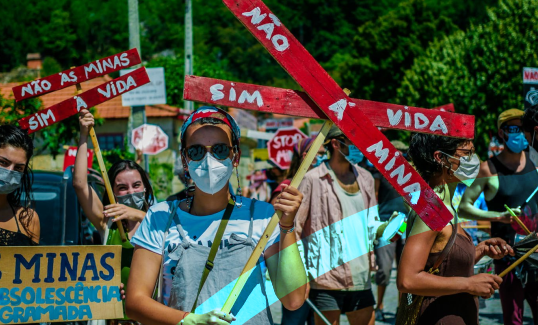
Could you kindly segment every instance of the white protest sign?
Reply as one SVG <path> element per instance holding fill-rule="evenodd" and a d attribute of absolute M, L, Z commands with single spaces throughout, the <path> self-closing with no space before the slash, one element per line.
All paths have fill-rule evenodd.
<path fill-rule="evenodd" d="M 151 82 L 123 95 L 122 96 L 122 106 L 140 106 L 160 104 L 166 104 L 166 99 L 165 76 L 164 68 L 160 67 L 158 68 L 146 68 L 147 73 Z M 132 71 L 131 69 L 120 70 L 120 75 L 122 76 Z"/>

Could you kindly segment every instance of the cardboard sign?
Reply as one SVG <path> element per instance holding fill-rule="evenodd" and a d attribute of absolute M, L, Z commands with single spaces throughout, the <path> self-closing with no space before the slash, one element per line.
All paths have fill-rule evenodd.
<path fill-rule="evenodd" d="M 267 143 L 267 147 L 269 158 L 281 169 L 289 169 L 292 160 L 293 152 L 293 148 L 296 143 L 301 139 L 307 138 L 307 136 L 297 128 L 280 128 L 274 135 Z"/>
<path fill-rule="evenodd" d="M 111 81 L 86 91 L 78 95 L 47 108 L 39 111 L 20 120 L 19 123 L 20 127 L 28 130 L 28 133 L 32 133 L 50 125 L 61 121 L 77 113 L 84 108 L 88 109 L 109 100 L 135 88 L 139 87 L 149 82 L 149 78 L 143 66 L 128 74 L 112 80 Z"/>
<path fill-rule="evenodd" d="M 123 52 L 80 66 L 52 75 L 17 86 L 12 88 L 16 101 L 39 96 L 74 85 L 107 74 L 142 63 L 140 57 L 136 48 Z"/>
<path fill-rule="evenodd" d="M 229 9 L 258 40 L 288 73 L 305 91 L 319 108 L 323 111 L 364 154 L 430 228 L 436 231 L 440 231 L 453 219 L 452 215 L 437 195 L 377 128 L 366 114 L 361 109 L 357 109 L 357 104 L 348 96 L 271 11 L 267 7 L 261 0 L 222 0 Z"/>
<path fill-rule="evenodd" d="M 123 312 L 120 294 L 120 270 L 121 246 L 43 246 L 39 247 L 0 247 L 0 324 L 82 321 L 93 319 L 114 319 L 123 317 Z"/>
<path fill-rule="evenodd" d="M 286 89 L 248 84 L 195 76 L 185 76 L 184 99 L 187 100 L 273 113 L 320 119 L 327 119 L 325 113 L 303 92 Z M 355 104 L 354 109 L 360 109 L 376 127 L 405 130 L 413 132 L 428 133 L 458 138 L 474 139 L 474 129 L 475 117 L 471 115 L 457 114 L 453 113 L 453 104 L 444 105 L 435 109 L 427 109 L 351 98 L 351 104 Z M 265 128 L 274 128 L 283 127 L 278 124 L 274 126 Z"/>
<path fill-rule="evenodd" d="M 160 104 L 166 104 L 165 72 L 163 67 L 156 68 L 146 68 L 150 81 L 151 82 L 143 86 L 134 91 L 131 91 L 122 95 L 122 106 L 140 106 Z M 128 70 L 121 70 L 120 73 L 121 76 L 133 71 L 132 68 Z"/>
<path fill-rule="evenodd" d="M 64 171 L 70 166 L 74 165 L 75 163 L 78 148 L 79 147 L 71 146 L 66 150 L 64 157 L 63 171 Z M 87 152 L 87 156 L 88 166 L 92 167 L 94 151 L 92 149 L 88 149 Z"/>

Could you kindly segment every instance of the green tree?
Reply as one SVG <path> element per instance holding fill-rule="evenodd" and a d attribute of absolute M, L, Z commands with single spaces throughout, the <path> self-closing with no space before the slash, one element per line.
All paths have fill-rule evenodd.
<path fill-rule="evenodd" d="M 523 108 L 522 85 L 522 68 L 526 66 L 538 66 L 538 54 L 536 50 L 536 44 L 538 40 L 538 32 L 535 27 L 538 22 L 538 9 L 534 0 L 503 0 L 499 6 L 489 12 L 489 22 L 472 27 L 466 32 L 458 32 L 437 42 L 424 54 L 416 59 L 412 67 L 405 73 L 400 87 L 397 91 L 396 101 L 423 107 L 434 107 L 450 102 L 454 103 L 457 112 L 476 115 L 476 129 L 475 144 L 484 159 L 490 135 L 497 133 L 496 119 L 502 111 L 511 108 Z"/>
<path fill-rule="evenodd" d="M 455 24 L 433 5 L 429 5 L 423 0 L 410 0 L 400 4 L 393 10 L 375 20 L 367 22 L 358 28 L 358 32 L 353 40 L 354 50 L 351 58 L 341 64 L 343 84 L 354 92 L 357 97 L 373 100 L 393 102 L 400 81 L 406 68 L 411 66 L 415 57 L 421 55 L 432 41 L 458 30 Z"/>
<path fill-rule="evenodd" d="M 174 56 L 172 57 L 158 57 L 148 62 L 147 67 L 163 67 L 165 71 L 165 80 L 167 96 L 167 104 L 177 106 L 183 107 L 184 67 L 184 56 Z M 234 76 L 227 70 L 227 61 L 223 60 L 219 62 L 212 61 L 202 57 L 194 56 L 193 66 L 194 74 L 198 76 L 203 76 L 220 79 L 234 80 Z"/>
<path fill-rule="evenodd" d="M 42 26 L 40 29 L 40 34 L 42 50 L 41 49 L 42 54 L 49 54 L 63 62 L 69 62 L 78 56 L 75 45 L 77 37 L 70 19 L 70 13 L 60 9 L 55 9 L 50 14 L 50 21 Z"/>
<path fill-rule="evenodd" d="M 55 58 L 49 56 L 44 59 L 42 65 L 42 70 L 41 75 L 46 76 L 61 72 L 63 70 L 58 61 L 54 59 Z"/>
<path fill-rule="evenodd" d="M 18 120 L 23 117 L 30 115 L 38 111 L 42 104 L 40 100 L 36 98 L 28 99 L 24 101 L 17 103 L 14 99 L 10 98 L 5 98 L 0 93 L 0 124 L 7 124 L 14 125 L 18 124 Z"/>
<path fill-rule="evenodd" d="M 63 152 L 63 145 L 73 144 L 78 139 L 80 130 L 78 114 L 75 115 L 70 117 L 59 123 L 55 123 L 36 132 L 38 136 L 43 139 L 43 144 L 41 148 L 42 151 L 47 151 L 54 157 Z M 102 118 L 95 118 L 95 122 L 96 126 L 102 125 L 104 121 Z M 90 108 L 90 112 L 95 116 L 97 111 L 95 107 Z"/>

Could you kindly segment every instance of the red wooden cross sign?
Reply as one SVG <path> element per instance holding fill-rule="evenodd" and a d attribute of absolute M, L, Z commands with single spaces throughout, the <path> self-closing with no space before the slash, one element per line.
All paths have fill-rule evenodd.
<path fill-rule="evenodd" d="M 258 111 L 311 118 L 326 119 L 327 117 L 309 97 L 303 92 L 286 89 L 248 84 L 195 76 L 186 76 L 184 87 L 184 99 L 187 100 Z M 375 126 L 383 128 L 398 129 L 416 132 L 435 134 L 452 137 L 470 139 L 474 139 L 474 116 L 454 113 L 437 109 L 428 109 L 357 99 L 350 99 L 356 104 L 356 108 L 364 112 Z M 450 109 L 450 105 L 445 105 Z"/>
<path fill-rule="evenodd" d="M 299 85 L 304 89 L 306 93 L 328 118 L 336 124 L 344 133 L 364 154 L 376 167 L 413 209 L 432 230 L 439 231 L 454 218 L 443 203 L 435 193 L 378 129 L 371 120 L 353 99 L 349 98 L 346 94 L 261 0 L 222 0 L 232 12 L 260 42 Z"/>
<path fill-rule="evenodd" d="M 150 82 L 149 77 L 144 66 L 122 76 L 105 83 L 59 103 L 30 115 L 19 120 L 20 127 L 28 130 L 28 133 L 32 133 L 50 125 L 61 121 L 77 113 L 82 109 L 88 109 Z M 68 70 L 12 88 L 17 101 L 38 96 L 70 86 L 128 67 L 139 64 L 141 60 L 136 49 L 127 51 Z"/>

